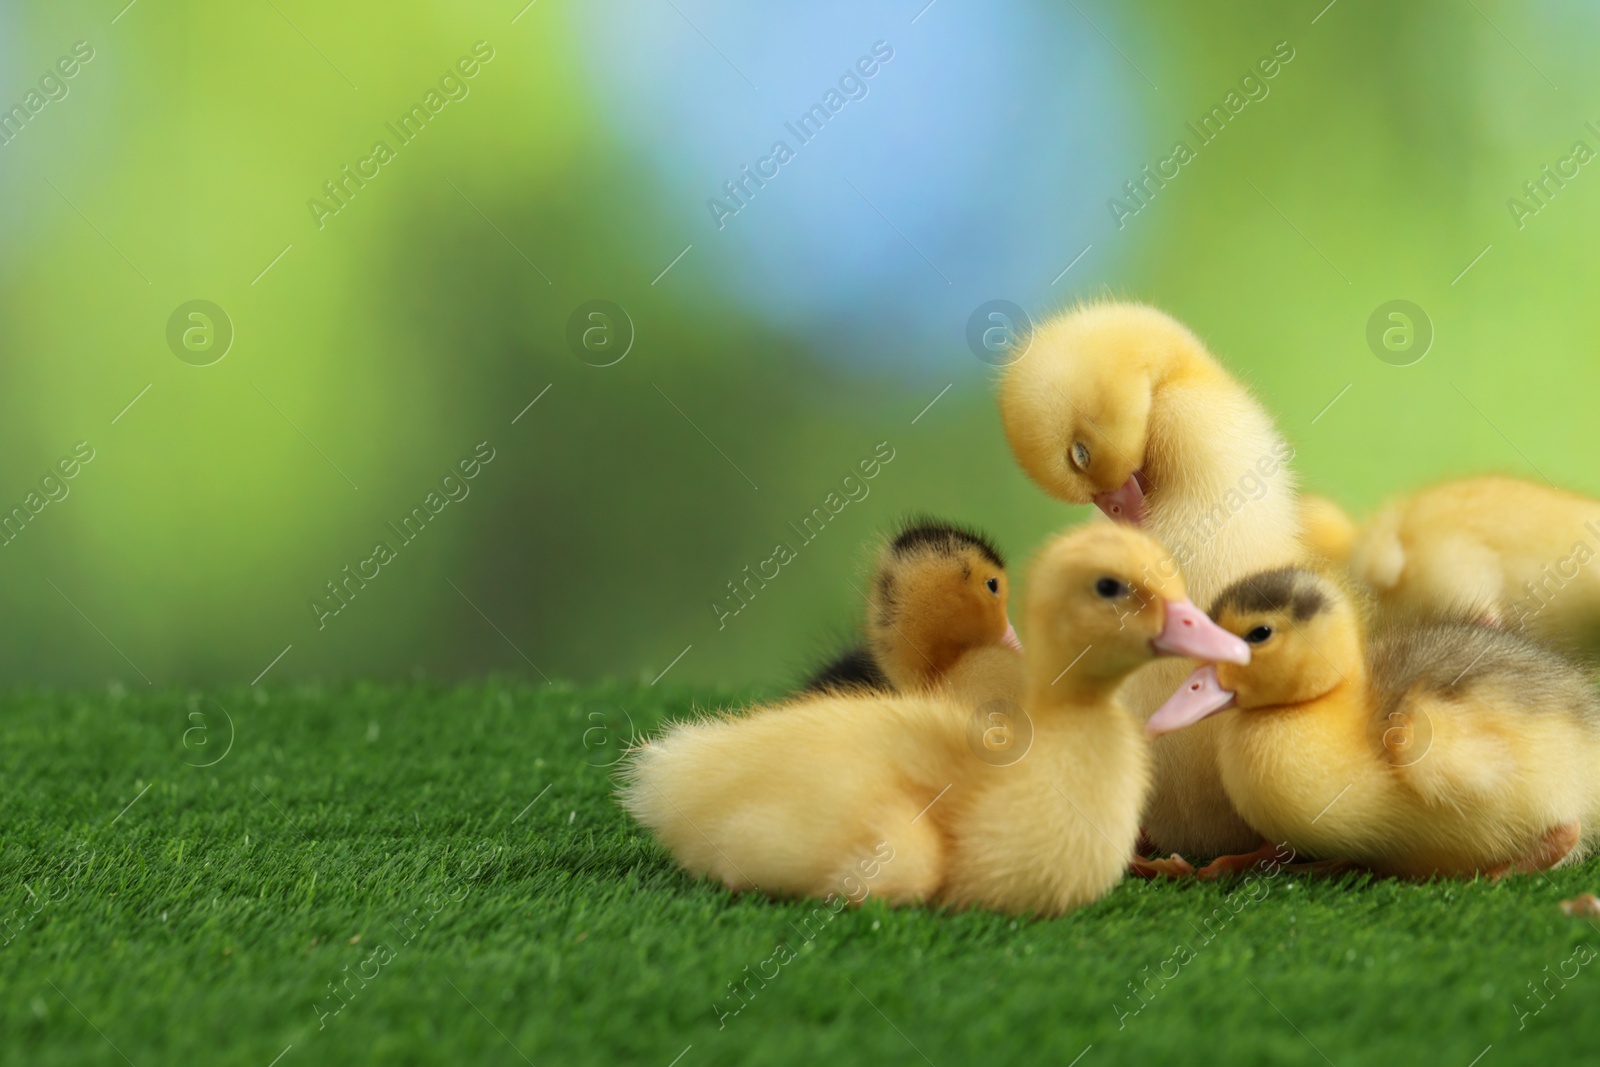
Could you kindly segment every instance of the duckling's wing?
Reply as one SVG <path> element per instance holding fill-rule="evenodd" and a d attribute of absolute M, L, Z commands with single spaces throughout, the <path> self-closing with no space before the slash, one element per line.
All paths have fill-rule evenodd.
<path fill-rule="evenodd" d="M 1428 803 L 1457 807 L 1493 802 L 1517 789 L 1519 776 L 1540 758 L 1539 746 L 1557 744 L 1575 730 L 1585 738 L 1600 738 L 1600 704 L 1581 671 L 1559 654 L 1523 636 L 1464 620 L 1416 626 L 1398 626 L 1375 636 L 1372 643 L 1372 717 L 1368 728 L 1375 752 L 1392 767 L 1396 778 Z"/>

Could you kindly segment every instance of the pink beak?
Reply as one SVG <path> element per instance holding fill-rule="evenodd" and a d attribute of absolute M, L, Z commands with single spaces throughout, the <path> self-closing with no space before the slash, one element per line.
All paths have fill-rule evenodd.
<path fill-rule="evenodd" d="M 1163 630 L 1150 642 L 1158 654 L 1183 656 L 1206 662 L 1229 662 L 1246 666 L 1250 661 L 1250 647 L 1240 638 L 1222 629 L 1188 599 L 1166 601 Z"/>
<path fill-rule="evenodd" d="M 1206 665 L 1193 672 L 1181 688 L 1150 716 L 1146 723 L 1146 735 L 1154 738 L 1194 724 L 1209 716 L 1235 706 L 1235 694 L 1222 688 L 1214 665 Z"/>
<path fill-rule="evenodd" d="M 1095 505 L 1112 520 L 1136 526 L 1143 525 L 1146 515 L 1144 491 L 1139 474 L 1135 472 L 1122 487 L 1110 492 L 1097 494 L 1092 498 Z"/>
<path fill-rule="evenodd" d="M 1023 647 L 1018 636 L 1014 626 L 1008 619 L 1008 626 L 1002 638 L 1002 643 L 1020 652 L 1023 651 Z"/>

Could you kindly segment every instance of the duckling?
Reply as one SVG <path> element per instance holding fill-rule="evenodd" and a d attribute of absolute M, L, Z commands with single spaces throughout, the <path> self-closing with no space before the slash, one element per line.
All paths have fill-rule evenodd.
<path fill-rule="evenodd" d="M 1600 568 L 1592 565 L 1600 551 L 1600 502 L 1557 488 L 1508 477 L 1488 476 L 1443 483 L 1392 503 L 1366 526 L 1350 552 L 1351 573 L 1371 586 L 1382 606 L 1411 619 L 1471 608 L 1491 621 L 1573 650 L 1600 649 Z"/>
<path fill-rule="evenodd" d="M 1465 619 L 1389 625 L 1367 638 L 1355 600 L 1338 582 L 1308 569 L 1284 568 L 1251 576 L 1224 591 L 1211 611 L 1218 624 L 1250 645 L 1249 664 L 1204 666 L 1146 724 L 1157 735 L 1216 715 L 1221 737 L 1219 760 L 1225 787 L 1241 814 L 1270 840 L 1288 843 L 1296 852 L 1353 862 L 1383 874 L 1407 877 L 1542 870 L 1587 854 L 1600 828 L 1600 702 L 1581 670 L 1533 639 Z"/>
<path fill-rule="evenodd" d="M 1009 583 L 1003 559 L 992 541 L 976 531 L 935 519 L 916 519 L 905 523 L 881 549 L 869 587 L 864 643 L 836 657 L 809 680 L 801 692 L 859 689 L 911 693 L 952 685 L 969 696 L 1017 700 L 1022 690 L 1021 644 L 1007 614 Z"/>
<path fill-rule="evenodd" d="M 1127 674 L 1161 654 L 1232 660 L 1248 658 L 1244 642 L 1219 630 L 1186 597 L 1181 575 L 1156 585 L 1146 576 L 1167 551 L 1138 531 L 1098 524 L 1060 536 L 1046 546 L 1033 569 L 1027 615 L 1032 641 L 1026 657 L 1026 695 L 1021 705 L 1003 705 L 1009 742 L 992 745 L 996 701 L 975 708 L 943 694 L 852 696 L 833 691 L 740 714 L 679 723 L 632 753 L 624 769 L 620 802 L 691 871 L 715 877 L 731 888 L 862 901 L 869 894 L 897 903 L 927 902 L 1053 915 L 1095 900 L 1114 887 L 1128 866 L 1149 781 L 1148 753 L 1139 726 L 1116 697 Z"/>
<path fill-rule="evenodd" d="M 1095 503 L 1111 519 L 1143 526 L 1173 550 L 1154 570 L 1161 578 L 1182 569 L 1192 595 L 1206 603 L 1235 579 L 1264 567 L 1304 561 L 1294 476 L 1286 464 L 1293 454 L 1260 404 L 1222 368 L 1193 334 L 1160 310 L 1136 304 L 1107 302 L 1078 307 L 1038 326 L 1026 356 L 1009 367 L 1000 388 L 1000 408 L 1008 440 L 1019 464 L 1046 493 L 1073 504 Z M 1217 771 L 1214 724 L 1207 723 L 1154 744 L 1155 783 L 1145 820 L 1148 838 L 1164 852 L 1212 855 L 1255 847 L 1260 837 L 1231 806 Z M 1162 664 L 1131 680 L 1126 699 L 1141 718 L 1152 713 L 1182 680 L 1182 668 Z"/>

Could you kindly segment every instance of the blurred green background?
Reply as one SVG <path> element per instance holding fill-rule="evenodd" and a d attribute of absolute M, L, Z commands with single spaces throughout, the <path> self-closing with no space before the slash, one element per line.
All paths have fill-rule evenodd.
<path fill-rule="evenodd" d="M 145 685 L 318 677 L 507 674 L 651 680 L 780 685 L 841 638 L 857 614 L 865 546 L 905 512 L 929 511 L 987 527 L 1019 559 L 1049 531 L 1082 517 L 1042 497 L 1009 461 L 992 400 L 993 371 L 966 346 L 966 321 L 980 302 L 1004 297 L 1041 316 L 1086 295 L 1150 300 L 1192 325 L 1277 413 L 1306 484 L 1365 511 L 1394 491 L 1465 471 L 1508 470 L 1600 493 L 1594 462 L 1600 166 L 1584 165 L 1520 221 L 1506 202 L 1584 143 L 1600 151 L 1600 74 L 1591 55 L 1600 16 L 1593 4 L 1428 3 L 1016 4 L 999 11 L 951 0 L 772 8 L 690 0 L 330 6 L 283 0 L 223 5 L 107 0 L 0 9 L 0 107 L 14 110 L 0 154 L 0 508 L 40 508 L 0 550 L 1 672 L 12 683 Z M 895 457 L 737 616 L 720 621 L 714 605 L 883 441 Z M 1423 308 L 1435 337 L 1421 362 L 1395 367 L 1368 349 L 1368 317 L 1394 298 Z M 235 334 L 225 356 L 178 358 L 166 335 L 173 312 L 194 299 L 220 306 Z M 568 320 L 592 299 L 623 308 L 632 345 L 616 364 L 568 345 Z M 482 441 L 495 456 L 409 545 L 392 531 Z M 1189 130 L 1282 43 L 1293 55 L 1208 145 Z M 881 42 L 892 53 L 805 145 L 787 130 Z M 1196 157 L 1121 226 L 1107 202 L 1184 139 Z M 721 226 L 707 203 L 780 141 L 795 154 Z M 396 555 L 323 624 L 312 604 L 383 539 Z M 330 217 L 307 204 L 382 141 L 394 152 Z M 82 441 L 94 454 L 69 482 L 41 482 Z M 416 104 L 428 123 L 408 144 L 388 129 Z M 79 41 L 93 57 L 57 74 Z M 476 73 L 445 79 L 477 47 Z"/>

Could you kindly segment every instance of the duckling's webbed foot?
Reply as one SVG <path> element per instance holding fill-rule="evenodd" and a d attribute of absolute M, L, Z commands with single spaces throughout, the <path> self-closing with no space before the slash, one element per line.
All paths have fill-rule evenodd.
<path fill-rule="evenodd" d="M 1581 838 L 1581 826 L 1578 820 L 1570 823 L 1554 827 L 1546 833 L 1539 846 L 1516 862 L 1514 866 L 1519 872 L 1530 873 L 1550 869 L 1556 866 L 1576 848 Z"/>
<path fill-rule="evenodd" d="M 1169 857 L 1148 859 L 1137 855 L 1130 861 L 1128 874 L 1149 880 L 1162 877 L 1175 878 L 1189 878 L 1196 874 L 1195 868 L 1180 855 L 1173 853 Z"/>
<path fill-rule="evenodd" d="M 1534 848 L 1514 861 L 1483 872 L 1490 880 L 1496 882 L 1512 873 L 1534 873 L 1551 869 L 1560 864 L 1577 845 L 1581 837 L 1581 826 L 1578 821 L 1551 828 Z"/>
<path fill-rule="evenodd" d="M 1281 863 L 1284 858 L 1277 845 L 1267 842 L 1251 853 L 1218 856 L 1195 873 L 1200 880 L 1214 880 L 1225 875 L 1233 875 L 1242 874 L 1258 867 L 1265 868 L 1268 864 Z"/>
<path fill-rule="evenodd" d="M 1358 865 L 1342 860 L 1292 862 L 1296 857 L 1296 851 L 1285 843 L 1275 844 L 1265 842 L 1256 852 L 1218 857 L 1195 873 L 1200 880 L 1213 880 L 1224 875 L 1238 875 L 1260 868 L 1272 876 L 1281 871 L 1294 873 L 1330 875 L 1360 869 Z"/>

